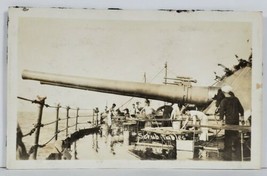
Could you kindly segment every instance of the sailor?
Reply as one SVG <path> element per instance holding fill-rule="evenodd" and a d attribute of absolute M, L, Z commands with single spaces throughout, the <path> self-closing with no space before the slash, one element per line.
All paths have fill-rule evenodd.
<path fill-rule="evenodd" d="M 199 126 L 204 125 L 202 126 L 208 125 L 208 118 L 203 112 L 195 110 L 192 110 L 188 111 L 188 110 L 184 113 L 189 116 L 188 117 L 186 120 L 185 125 L 181 128 L 185 128 L 185 127 L 189 120 L 189 118 L 192 118 L 193 120 L 193 125 L 197 125 L 197 121 L 201 122 L 200 123 Z M 208 128 L 204 127 L 200 127 L 201 133 L 199 137 L 199 140 L 203 141 L 207 141 L 208 139 Z M 193 128 L 194 130 L 194 127 Z"/>
<path fill-rule="evenodd" d="M 152 121 L 154 117 L 155 111 L 150 105 L 150 102 L 147 98 L 145 101 L 145 107 L 139 112 L 142 114 L 143 114 L 146 120 L 145 127 L 152 127 Z"/>
<path fill-rule="evenodd" d="M 162 126 L 165 127 L 171 126 L 171 120 L 170 122 L 171 117 L 172 109 L 173 111 L 172 103 L 167 103 L 167 104 L 160 107 L 155 111 L 158 112 L 163 111 L 162 118 L 167 121 L 163 121 L 162 123 Z"/>
<path fill-rule="evenodd" d="M 136 109 L 136 114 L 140 114 L 140 111 L 144 108 L 140 107 L 140 102 L 138 100 L 136 103 L 136 107 L 135 105 Z"/>
<path fill-rule="evenodd" d="M 216 108 L 217 108 L 215 113 L 217 114 L 219 110 L 219 106 L 221 102 L 225 97 L 225 96 L 221 89 L 218 89 L 217 93 L 214 97 L 213 99 L 216 100 L 216 104 L 215 102 Z"/>
<path fill-rule="evenodd" d="M 137 110 L 136 109 L 135 104 L 132 104 L 132 108 L 130 110 L 130 116 L 132 117 L 136 117 Z"/>
<path fill-rule="evenodd" d="M 110 129 L 112 124 L 112 119 L 115 115 L 115 109 L 116 105 L 117 104 L 113 103 L 111 108 L 109 109 L 107 117 L 107 124 Z"/>
<path fill-rule="evenodd" d="M 170 117 L 170 119 L 175 120 L 179 120 L 181 116 L 181 111 L 177 103 L 176 103 L 172 105 L 172 111 Z"/>
<path fill-rule="evenodd" d="M 225 96 L 225 98 L 221 101 L 219 111 L 220 118 L 222 121 L 225 117 L 225 124 L 228 125 L 239 125 L 239 121 L 240 117 L 239 117 L 240 115 L 243 120 L 244 110 L 239 100 L 234 94 L 232 91 L 232 87 L 227 85 L 221 88 L 221 89 Z M 224 147 L 224 159 L 227 160 L 231 160 L 233 159 L 232 154 L 233 151 L 237 160 L 241 160 L 240 142 L 239 137 L 239 131 L 225 130 Z"/>
<path fill-rule="evenodd" d="M 130 118 L 130 115 L 129 110 L 130 109 L 126 108 L 123 110 L 124 116 L 125 120 L 126 119 Z"/>
<path fill-rule="evenodd" d="M 105 106 L 105 111 L 104 109 L 105 113 L 108 113 L 108 106 Z"/>
<path fill-rule="evenodd" d="M 101 118 L 99 114 L 99 110 L 97 106 L 93 111 L 94 111 L 94 113 L 96 116 L 96 122 L 97 126 L 101 121 Z"/>

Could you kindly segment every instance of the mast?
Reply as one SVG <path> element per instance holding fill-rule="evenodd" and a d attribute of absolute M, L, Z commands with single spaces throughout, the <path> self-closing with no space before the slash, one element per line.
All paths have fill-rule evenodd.
<path fill-rule="evenodd" d="M 164 83 L 166 86 L 167 82 L 168 73 L 167 70 L 168 72 L 167 65 L 167 60 L 165 63 L 164 69 L 165 67 L 165 74 L 164 81 L 165 79 Z"/>
<path fill-rule="evenodd" d="M 146 77 L 146 72 L 144 72 L 144 83 L 146 83 L 147 82 Z"/>
<path fill-rule="evenodd" d="M 167 61 L 166 61 L 164 66 L 165 70 L 164 83 L 166 86 L 167 82 Z M 167 102 L 165 100 L 164 105 L 167 105 Z"/>

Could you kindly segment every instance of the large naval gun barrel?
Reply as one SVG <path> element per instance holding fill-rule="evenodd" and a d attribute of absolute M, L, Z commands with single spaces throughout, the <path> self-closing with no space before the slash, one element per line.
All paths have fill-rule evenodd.
<path fill-rule="evenodd" d="M 177 102 L 183 102 L 195 104 L 206 104 L 211 102 L 213 97 L 217 93 L 218 87 L 208 87 L 188 86 L 168 85 L 156 84 L 133 82 L 102 79 L 83 77 L 63 75 L 47 73 L 24 70 L 22 74 L 22 78 L 24 79 L 40 81 L 41 84 L 44 84 L 71 88 L 80 89 L 99 92 L 115 94 L 127 96 L 146 98 L 164 101 L 176 103 Z"/>

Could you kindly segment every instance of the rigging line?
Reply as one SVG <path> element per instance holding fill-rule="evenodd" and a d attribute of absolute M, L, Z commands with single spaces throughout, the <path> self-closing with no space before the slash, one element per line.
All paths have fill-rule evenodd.
<path fill-rule="evenodd" d="M 56 108 L 54 109 L 59 108 L 61 107 L 56 106 L 52 106 L 48 104 L 46 104 L 44 105 L 48 108 Z"/>
<path fill-rule="evenodd" d="M 69 110 L 77 110 L 77 109 L 81 110 L 79 107 L 75 108 L 70 107 L 72 106 L 67 106 L 66 109 L 69 108 Z"/>
<path fill-rule="evenodd" d="M 123 104 L 118 108 L 120 108 L 129 103 L 134 97 L 132 97 Z"/>
<path fill-rule="evenodd" d="M 77 124 L 74 124 L 69 126 L 67 127 L 69 128 L 73 127 Z"/>
<path fill-rule="evenodd" d="M 41 147 L 45 147 L 48 143 L 52 141 L 58 133 L 56 134 L 50 139 L 45 143 L 41 145 L 38 145 L 38 147 L 43 148 Z"/>
<path fill-rule="evenodd" d="M 68 109 L 73 110 L 77 110 L 77 108 L 71 108 L 71 107 Z"/>
<path fill-rule="evenodd" d="M 79 115 L 78 117 L 84 118 L 87 117 L 93 117 L 95 115 Z"/>
<path fill-rule="evenodd" d="M 17 97 L 17 98 L 22 100 L 31 102 L 32 103 L 39 103 L 39 101 L 38 100 L 34 100 L 22 97 L 18 96 Z M 44 104 L 45 107 L 50 108 L 59 108 L 56 106 L 52 106 L 48 104 Z"/>
<path fill-rule="evenodd" d="M 32 103 L 39 103 L 39 101 L 37 100 L 30 99 L 18 96 L 17 97 L 17 98 L 22 100 L 31 102 Z M 47 108 L 55 108 L 56 109 L 57 108 L 68 109 L 68 106 L 62 107 L 64 106 L 60 106 L 60 107 L 47 104 L 45 104 L 43 105 Z M 94 109 L 90 109 L 82 108 L 80 109 L 79 107 L 79 110 L 86 110 L 91 111 L 92 110 L 93 112 Z M 69 107 L 70 110 L 77 110 L 77 108 L 73 108 Z"/>
<path fill-rule="evenodd" d="M 82 110 L 87 111 L 88 110 L 89 111 L 93 110 L 92 111 L 95 109 L 90 109 L 82 108 L 78 110 Z"/>
<path fill-rule="evenodd" d="M 40 148 L 44 147 L 55 138 L 56 135 L 65 130 L 68 128 L 75 126 L 77 124 L 73 124 L 75 125 L 72 125 L 68 127 L 63 130 L 59 130 L 56 134 L 45 143 L 41 145 L 38 145 L 38 147 L 42 147 Z"/>
<path fill-rule="evenodd" d="M 68 119 L 73 119 L 77 117 L 75 116 L 73 117 L 68 117 Z"/>
<path fill-rule="evenodd" d="M 17 97 L 17 98 L 22 100 L 31 102 L 32 103 L 40 104 L 41 102 L 42 101 L 34 100 L 30 99 L 18 96 Z M 51 106 L 48 104 L 42 104 L 46 107 L 50 107 L 52 108 L 55 106 Z"/>
<path fill-rule="evenodd" d="M 50 122 L 42 124 L 44 126 L 46 126 L 56 123 L 56 122 L 62 120 L 60 119 Z"/>
<path fill-rule="evenodd" d="M 163 67 L 150 81 L 148 82 L 152 82 L 165 68 L 166 67 Z M 123 107 L 123 106 L 131 101 L 134 97 L 131 97 L 130 99 L 125 102 L 125 103 L 120 106 L 119 107 L 119 108 Z"/>
<path fill-rule="evenodd" d="M 62 107 L 63 109 L 76 110 L 78 109 L 76 108 L 72 108 L 69 106 L 66 106 Z"/>
<path fill-rule="evenodd" d="M 23 135 L 22 136 L 22 137 L 31 136 L 35 131 L 37 127 L 34 127 L 31 131 Z"/>
<path fill-rule="evenodd" d="M 22 100 L 32 102 L 30 103 L 40 104 L 40 101 L 37 100 L 33 100 L 21 97 L 17 96 L 17 98 Z M 45 104 L 44 103 L 44 105 L 45 105 Z"/>
<path fill-rule="evenodd" d="M 67 118 L 59 118 L 59 120 L 67 120 L 69 118 L 65 117 Z"/>
<path fill-rule="evenodd" d="M 66 128 L 59 130 L 58 133 L 65 131 L 65 130 L 69 128 L 67 126 Z"/>
<path fill-rule="evenodd" d="M 166 68 L 162 68 L 150 81 L 148 82 L 152 82 L 162 71 Z"/>
<path fill-rule="evenodd" d="M 91 111 L 95 110 L 93 109 L 91 109 L 87 108 L 89 109 L 83 108 L 72 108 L 69 106 L 61 106 L 60 108 L 64 109 L 68 109 L 69 108 L 71 110 L 75 110 L 80 109 L 78 110 L 88 111 L 86 110 Z M 53 107 L 57 108 L 57 106 L 50 106 Z"/>
<path fill-rule="evenodd" d="M 35 100 L 28 99 L 23 97 L 17 96 L 17 98 L 23 100 L 28 101 L 33 103 Z"/>
<path fill-rule="evenodd" d="M 177 75 L 177 73 L 176 73 L 172 70 L 168 68 L 167 70 L 171 73 L 175 75 L 176 77 Z"/>

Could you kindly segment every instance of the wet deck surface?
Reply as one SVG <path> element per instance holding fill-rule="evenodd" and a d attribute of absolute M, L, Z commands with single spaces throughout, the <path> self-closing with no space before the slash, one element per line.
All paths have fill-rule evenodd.
<path fill-rule="evenodd" d="M 113 137 L 109 135 L 107 137 L 105 136 L 100 137 L 100 135 L 98 134 L 93 134 L 95 135 L 90 135 L 85 137 L 77 142 L 77 158 L 81 160 L 120 160 L 124 159 L 129 160 L 139 160 L 134 155 L 130 154 L 129 149 L 129 148 L 134 147 L 128 145 L 123 142 L 123 136 Z M 114 141 L 117 140 L 116 142 Z"/>
<path fill-rule="evenodd" d="M 200 141 L 194 143 L 194 148 L 192 151 L 182 150 L 178 150 L 174 147 L 169 146 L 175 146 L 176 141 L 171 141 L 167 144 L 163 144 L 159 142 L 150 142 L 147 140 L 143 140 L 138 143 L 129 141 L 130 135 L 128 131 L 122 131 L 119 135 L 105 134 L 103 132 L 102 136 L 98 134 L 89 135 L 77 141 L 77 159 L 84 160 L 136 160 L 202 160 L 206 161 L 210 160 L 215 161 L 222 161 L 224 153 L 222 149 L 223 149 L 223 138 L 217 138 L 210 142 L 206 142 Z M 235 156 L 233 156 L 233 160 L 236 160 Z"/>

